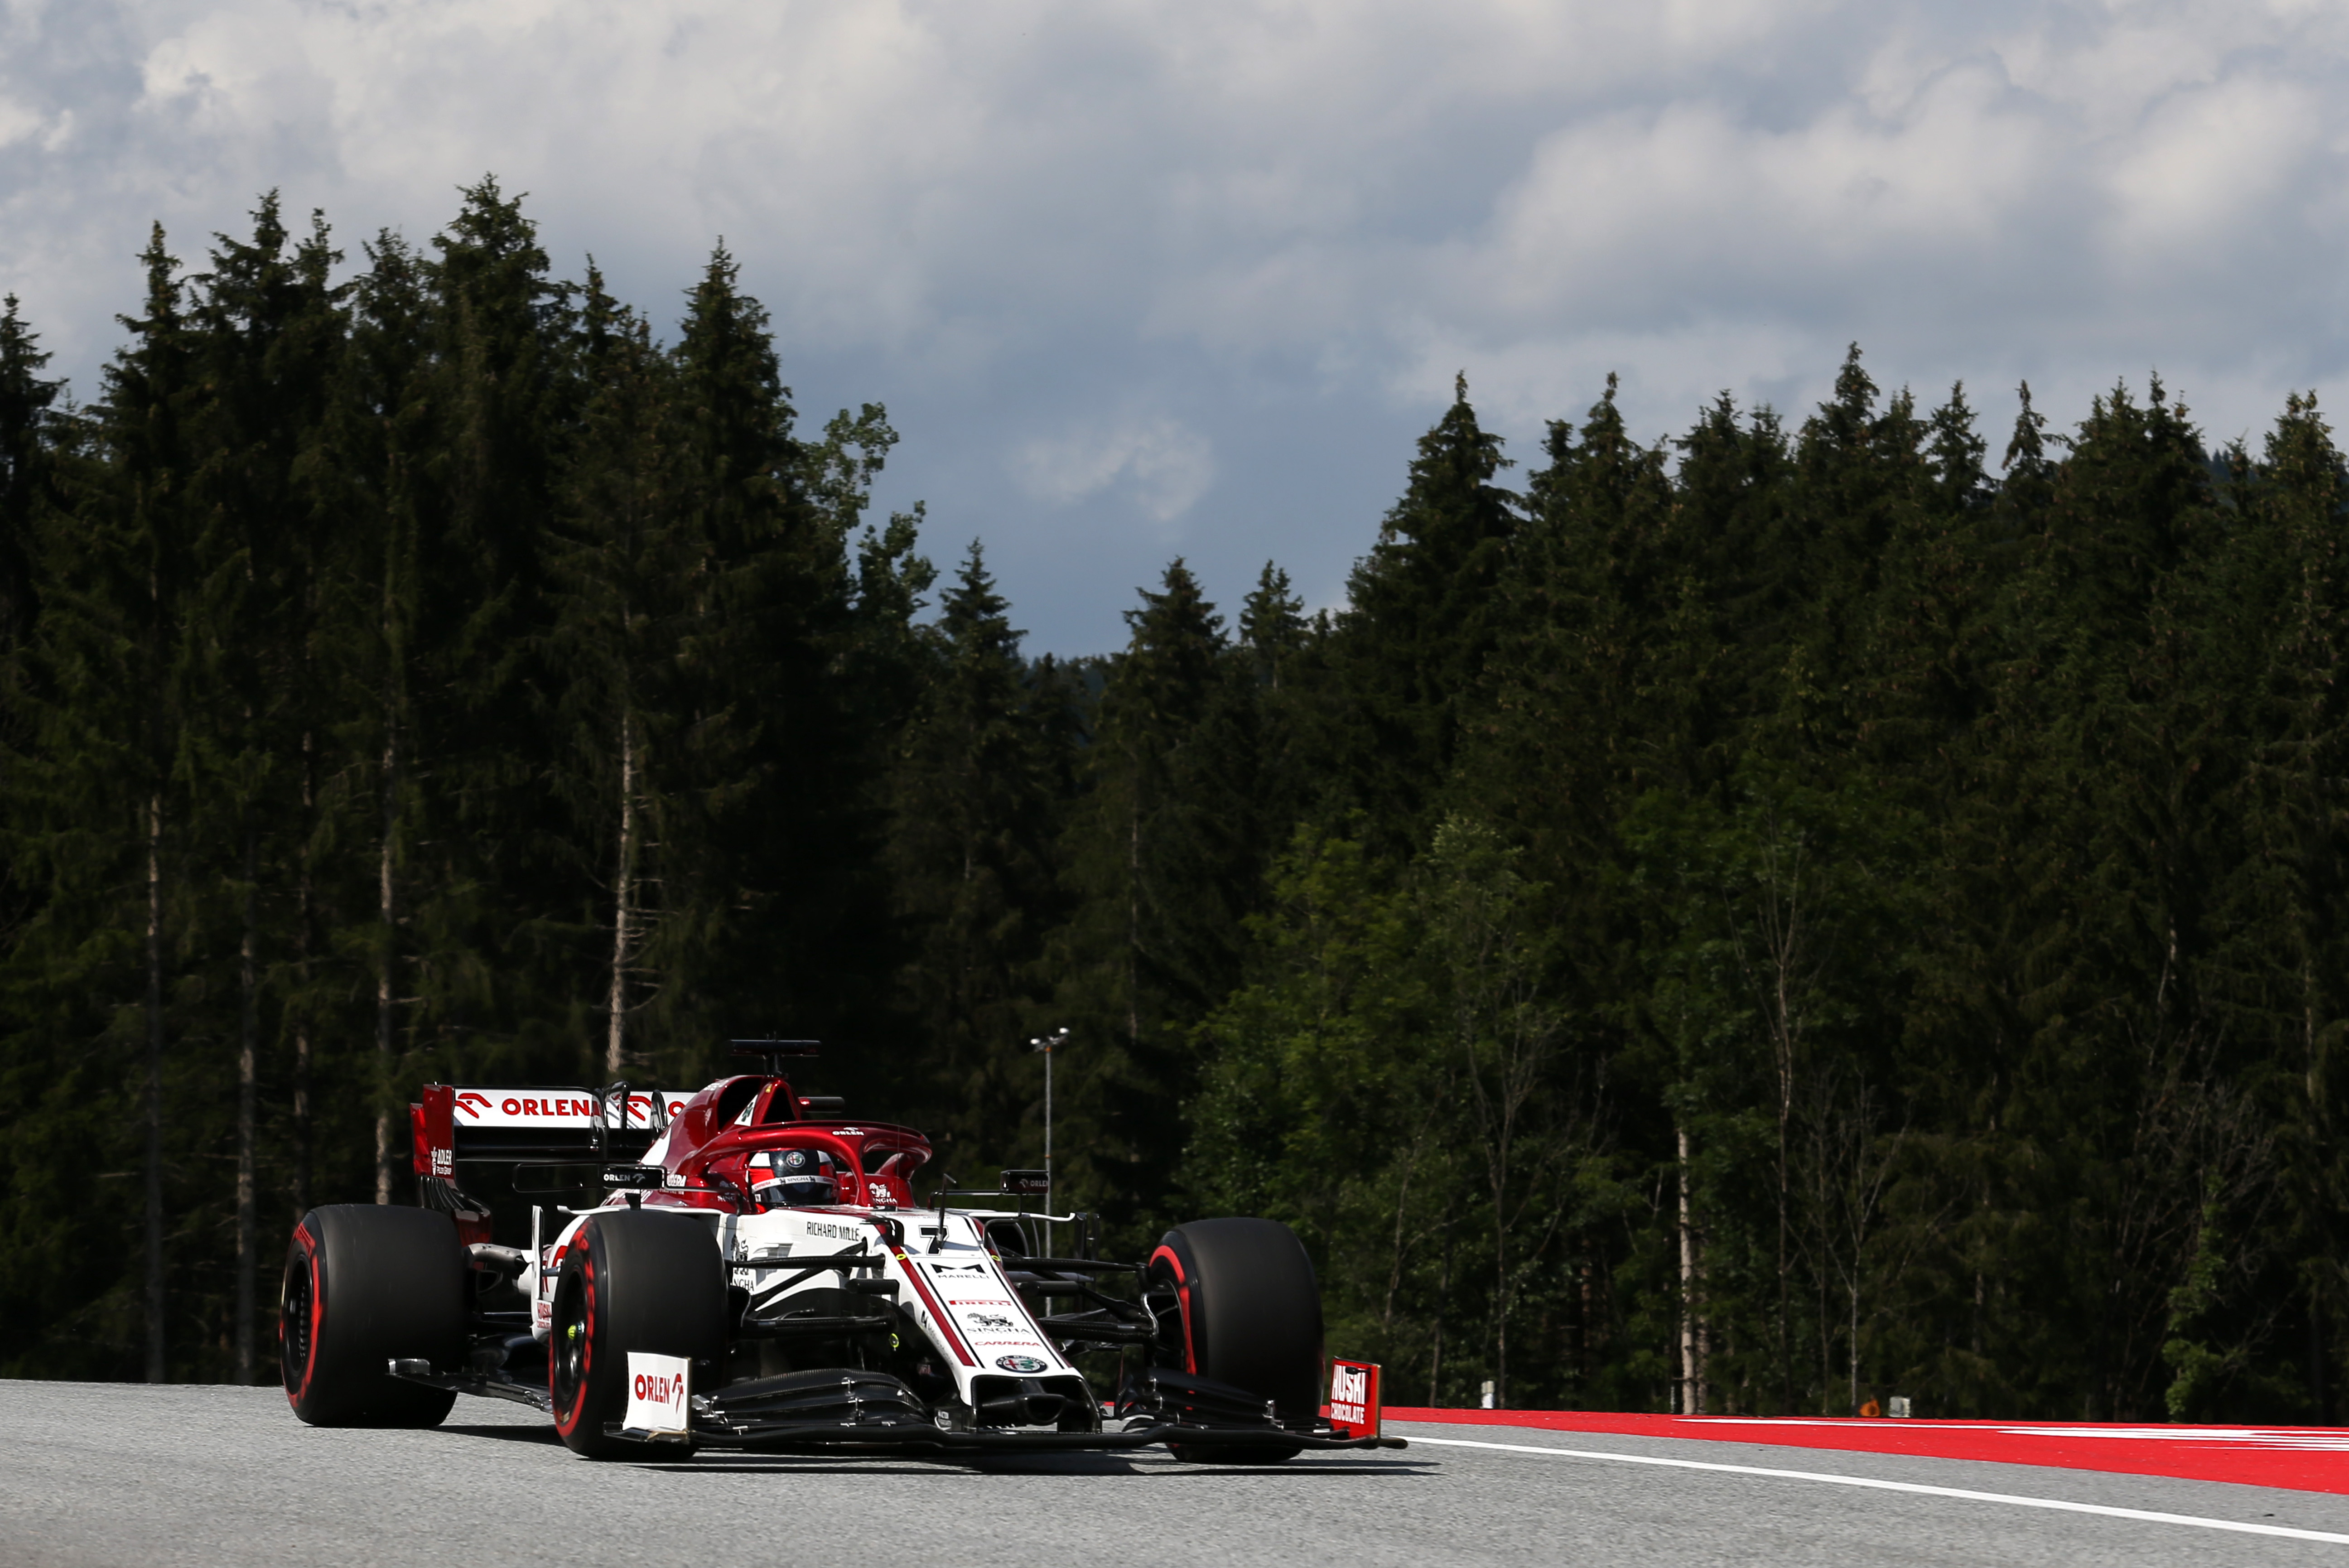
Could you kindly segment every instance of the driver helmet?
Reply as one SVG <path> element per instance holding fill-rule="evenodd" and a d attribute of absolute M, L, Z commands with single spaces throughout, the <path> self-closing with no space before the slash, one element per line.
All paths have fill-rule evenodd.
<path fill-rule="evenodd" d="M 833 1205 L 838 1201 L 838 1183 L 833 1172 L 833 1160 L 825 1151 L 796 1148 L 774 1151 L 755 1157 L 751 1164 L 752 1191 L 762 1209 Z"/>

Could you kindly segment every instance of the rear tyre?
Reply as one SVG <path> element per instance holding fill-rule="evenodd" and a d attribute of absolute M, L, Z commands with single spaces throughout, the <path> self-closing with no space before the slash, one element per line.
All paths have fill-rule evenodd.
<path fill-rule="evenodd" d="M 599 1459 L 642 1449 L 604 1434 L 606 1424 L 621 1420 L 626 1407 L 629 1351 L 683 1356 L 694 1360 L 693 1381 L 714 1375 L 726 1352 L 727 1279 L 715 1237 L 707 1223 L 682 1215 L 648 1210 L 601 1210 L 582 1226 L 566 1252 L 555 1287 L 549 1355 L 550 1396 L 557 1430 L 565 1445 L 584 1457 Z"/>
<path fill-rule="evenodd" d="M 1319 1415 L 1323 1341 L 1320 1296 L 1310 1261 L 1296 1234 L 1281 1222 L 1263 1219 L 1225 1218 L 1189 1222 L 1166 1232 L 1148 1266 L 1150 1289 L 1174 1296 L 1180 1310 L 1169 1326 L 1181 1343 L 1164 1348 L 1189 1373 L 1227 1384 L 1270 1401 L 1282 1425 L 1309 1427 Z M 1276 1462 L 1296 1456 L 1299 1448 L 1232 1448 L 1188 1444 L 1172 1446 L 1178 1459 L 1240 1463 Z"/>
<path fill-rule="evenodd" d="M 427 1210 L 370 1205 L 335 1205 L 313 1210 L 296 1227 L 289 1249 L 281 1299 L 280 1332 L 281 1374 L 291 1406 L 302 1421 L 317 1426 L 432 1427 L 446 1418 L 456 1395 L 391 1377 L 386 1365 L 394 1358 L 420 1357 L 443 1373 L 461 1370 L 466 1343 L 468 1260 L 449 1216 Z"/>

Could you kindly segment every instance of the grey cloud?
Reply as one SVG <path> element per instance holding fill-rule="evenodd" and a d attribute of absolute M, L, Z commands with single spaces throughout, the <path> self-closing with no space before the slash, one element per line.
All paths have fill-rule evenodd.
<path fill-rule="evenodd" d="M 1128 593 L 1179 549 L 1229 598 L 1272 553 L 1321 599 L 1334 598 L 1458 369 L 1524 452 L 1543 417 L 1578 414 L 1613 368 L 1639 429 L 1678 429 L 1716 388 L 1795 403 L 1822 393 L 1847 339 L 1862 341 L 1881 380 L 2002 389 L 2027 374 L 2060 419 L 2116 377 L 2162 369 L 2223 436 L 2263 424 L 2290 386 L 2323 383 L 2347 358 L 2337 263 L 2349 215 L 2349 23 L 2333 7 L 2282 4 L 1785 4 L 1683 0 L 1638 6 L 1244 0 L 818 5 L 805 0 L 7 0 L 0 8 L 0 272 L 86 391 L 138 286 L 131 257 L 158 217 L 191 262 L 267 187 L 326 211 L 349 243 L 384 224 L 422 237 L 450 215 L 457 185 L 490 170 L 531 198 L 559 265 L 595 252 L 620 288 L 663 317 L 720 234 L 774 313 L 803 408 L 885 399 L 907 437 L 884 499 L 927 498 L 944 541 L 979 534 L 1040 645 L 1080 651 L 1112 645 Z"/>
<path fill-rule="evenodd" d="M 1197 432 L 1169 418 L 1130 420 L 1030 441 L 1019 452 L 1013 468 L 1029 495 L 1063 507 L 1096 496 L 1123 482 L 1130 486 L 1142 511 L 1158 523 L 1171 523 L 1187 512 L 1215 480 L 1216 467 L 1211 443 Z"/>

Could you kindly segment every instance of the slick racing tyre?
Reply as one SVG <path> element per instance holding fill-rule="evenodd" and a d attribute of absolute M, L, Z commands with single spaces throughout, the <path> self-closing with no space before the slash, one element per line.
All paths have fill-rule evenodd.
<path fill-rule="evenodd" d="M 569 1246 L 555 1286 L 548 1354 L 551 1404 L 558 1433 L 568 1447 L 585 1458 L 605 1458 L 641 1448 L 605 1435 L 605 1425 L 622 1420 L 627 1402 L 630 1350 L 691 1358 L 693 1380 L 715 1374 L 726 1349 L 727 1280 L 713 1231 L 699 1220 L 655 1210 L 605 1210 L 589 1218 Z"/>
<path fill-rule="evenodd" d="M 1174 1296 L 1180 1312 L 1170 1327 L 1180 1338 L 1180 1345 L 1162 1346 L 1162 1354 L 1198 1376 L 1214 1379 L 1271 1401 L 1281 1424 L 1309 1428 L 1319 1415 L 1323 1341 L 1320 1296 L 1311 1262 L 1297 1235 L 1280 1221 L 1250 1218 L 1222 1218 L 1190 1222 L 1166 1232 L 1148 1266 L 1150 1289 Z M 1175 1445 L 1178 1459 L 1268 1463 L 1293 1457 L 1300 1449 Z"/>
<path fill-rule="evenodd" d="M 394 1358 L 421 1358 L 441 1372 L 462 1371 L 466 1342 L 468 1260 L 449 1215 L 421 1209 L 367 1205 L 336 1205 L 314 1209 L 296 1227 L 289 1248 L 281 1301 L 280 1340 L 282 1377 L 292 1408 L 304 1422 L 318 1426 L 432 1427 L 446 1418 L 456 1395 L 391 1377 L 386 1365 Z"/>

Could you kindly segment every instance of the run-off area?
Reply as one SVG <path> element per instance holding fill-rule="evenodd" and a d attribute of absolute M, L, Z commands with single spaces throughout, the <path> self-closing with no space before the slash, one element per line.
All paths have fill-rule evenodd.
<path fill-rule="evenodd" d="M 705 1454 L 682 1462 L 593 1463 L 571 1456 L 535 1412 L 462 1399 L 445 1428 L 418 1432 L 309 1429 L 295 1420 L 277 1390 L 0 1382 L 0 1563 L 91 1567 L 126 1563 L 604 1564 L 878 1560 L 1032 1568 L 1093 1563 L 1330 1563 L 1883 1564 L 2349 1564 L 2349 1545 L 1845 1483 L 1869 1480 L 2349 1537 L 2349 1497 L 2019 1466 L 1599 1435 L 1397 1425 L 1408 1452 L 1309 1457 L 1263 1469 L 1186 1466 L 1159 1453 L 956 1461 Z"/>

